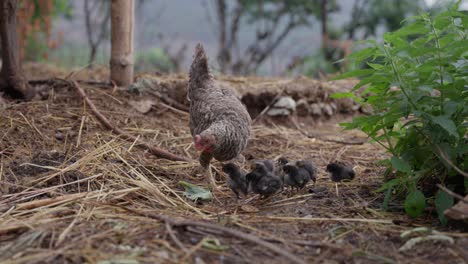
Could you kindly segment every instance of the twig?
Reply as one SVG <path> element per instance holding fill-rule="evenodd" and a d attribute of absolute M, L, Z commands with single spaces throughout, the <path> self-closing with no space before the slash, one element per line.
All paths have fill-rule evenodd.
<path fill-rule="evenodd" d="M 375 219 L 353 218 L 326 218 L 322 217 L 314 218 L 298 217 L 276 216 L 266 216 L 267 219 L 275 220 L 292 221 L 302 221 L 307 222 L 320 221 L 318 222 L 326 221 L 347 222 L 357 222 L 372 223 L 389 224 L 393 224 L 392 220 Z"/>
<path fill-rule="evenodd" d="M 41 85 L 45 84 L 50 85 L 61 83 L 64 85 L 68 85 L 67 81 L 59 78 L 52 78 L 50 79 L 44 79 L 28 80 L 29 84 L 34 85 Z M 113 82 L 109 81 L 104 81 L 84 80 L 74 80 L 79 83 L 84 84 L 95 86 L 103 88 L 111 88 L 115 86 Z"/>
<path fill-rule="evenodd" d="M 271 107 L 275 104 L 282 95 L 284 92 L 287 86 L 284 86 L 280 92 L 278 93 L 277 94 L 267 106 L 261 111 L 259 115 L 256 116 L 252 122 L 252 125 L 256 123 L 265 113 L 269 111 Z"/>
<path fill-rule="evenodd" d="M 439 153 L 443 160 L 444 160 L 451 166 L 459 173 L 463 176 L 467 178 L 468 178 L 468 173 L 467 173 L 463 171 L 459 168 L 449 159 L 445 153 L 437 144 L 433 144 L 437 149 L 439 152 Z"/>
<path fill-rule="evenodd" d="M 463 202 L 468 204 L 468 201 L 463 197 L 445 187 L 440 184 L 437 184 L 438 189 L 439 188 L 451 196 Z"/>
<path fill-rule="evenodd" d="M 188 253 L 188 250 L 183 244 L 176 236 L 174 231 L 171 226 L 169 222 L 166 221 L 165 226 L 167 230 L 170 237 L 177 246 L 186 253 Z"/>
<path fill-rule="evenodd" d="M 229 235 L 236 238 L 254 243 L 264 247 L 278 254 L 283 256 L 291 261 L 291 262 L 305 264 L 305 261 L 282 249 L 273 244 L 261 239 L 258 237 L 244 232 L 221 226 L 212 223 L 206 222 L 200 222 L 188 220 L 176 220 L 167 216 L 159 214 L 144 213 L 130 208 L 116 205 L 112 204 L 107 204 L 110 206 L 120 208 L 132 213 L 138 215 L 151 218 L 156 220 L 163 221 L 170 224 L 174 226 L 197 227 L 205 228 L 209 230 L 217 231 L 226 235 Z"/>
<path fill-rule="evenodd" d="M 74 87 L 85 101 L 90 108 L 93 113 L 96 117 L 102 124 L 113 132 L 120 136 L 124 139 L 130 142 L 134 142 L 138 139 L 131 135 L 127 134 L 127 133 L 111 124 L 109 120 L 103 115 L 99 111 L 89 98 L 87 96 L 83 89 L 80 87 L 76 81 L 71 81 L 72 86 Z M 186 158 L 177 155 L 148 144 L 142 141 L 138 146 L 142 147 L 148 150 L 153 154 L 158 157 L 170 160 L 177 161 L 190 161 Z"/>
<path fill-rule="evenodd" d="M 81 193 L 76 193 L 64 195 L 52 198 L 49 198 L 38 200 L 17 204 L 16 203 L 15 209 L 21 210 L 25 210 L 32 209 L 58 203 L 67 202 L 85 197 L 86 196 L 96 192 L 83 192 Z M 6 206 L 1 206 L 5 208 L 0 208 L 0 211 L 4 211 L 2 210 L 9 207 L 8 205 Z"/>
<path fill-rule="evenodd" d="M 185 112 L 189 112 L 189 108 L 186 106 L 169 97 L 165 96 L 158 92 L 150 90 L 147 91 L 147 92 L 157 97 L 165 103 L 181 111 Z"/>
<path fill-rule="evenodd" d="M 333 249 L 339 250 L 343 250 L 343 247 L 338 246 L 330 243 L 325 243 L 317 241 L 301 240 L 285 240 L 285 242 L 286 242 L 302 246 L 305 246 L 318 247 L 322 248 L 327 247 Z M 281 243 L 284 242 L 280 239 L 274 238 L 265 238 L 265 240 L 277 243 Z"/>

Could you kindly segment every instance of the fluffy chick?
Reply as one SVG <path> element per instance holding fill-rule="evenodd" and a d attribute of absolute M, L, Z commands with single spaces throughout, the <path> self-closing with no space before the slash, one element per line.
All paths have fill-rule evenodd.
<path fill-rule="evenodd" d="M 296 162 L 296 165 L 298 168 L 306 170 L 309 174 L 310 178 L 314 183 L 314 184 L 316 183 L 317 175 L 317 169 L 312 161 L 305 160 L 301 160 Z"/>
<path fill-rule="evenodd" d="M 277 159 L 276 164 L 275 172 L 282 180 L 284 184 L 284 178 L 285 174 L 283 168 L 285 165 L 289 163 L 288 159 L 284 157 L 281 157 Z"/>
<path fill-rule="evenodd" d="M 304 188 L 307 183 L 311 180 L 311 176 L 308 170 L 304 168 L 303 163 L 299 163 L 302 165 L 298 167 L 297 163 L 289 163 L 285 165 L 284 164 L 283 171 L 285 172 L 284 179 L 284 184 L 287 186 L 291 186 L 291 188 L 295 188 L 300 189 Z"/>
<path fill-rule="evenodd" d="M 270 196 L 279 191 L 282 187 L 282 180 L 277 176 L 273 174 L 273 172 L 268 169 L 266 165 L 262 162 L 257 162 L 254 167 L 252 171 L 246 175 L 246 179 L 248 184 L 248 190 L 254 193 L 260 194 L 262 196 L 266 197 Z"/>
<path fill-rule="evenodd" d="M 343 180 L 352 180 L 354 179 L 356 174 L 354 170 L 350 167 L 337 163 L 331 163 L 327 165 L 326 170 L 330 175 L 330 179 L 334 182 L 340 182 Z"/>
<path fill-rule="evenodd" d="M 245 195 L 243 196 L 247 196 L 248 191 L 246 177 L 245 172 L 240 169 L 236 164 L 232 163 L 228 163 L 223 165 L 223 172 L 225 172 L 229 177 L 227 181 L 227 184 L 230 189 L 236 194 L 237 198 L 240 198 L 239 193 L 241 193 Z"/>
<path fill-rule="evenodd" d="M 269 160 L 262 160 L 261 162 L 265 165 L 266 169 L 271 172 L 274 173 L 274 165 L 273 161 Z"/>

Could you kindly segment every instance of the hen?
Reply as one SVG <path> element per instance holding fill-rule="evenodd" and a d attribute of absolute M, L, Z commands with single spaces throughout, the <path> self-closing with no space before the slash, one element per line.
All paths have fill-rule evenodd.
<path fill-rule="evenodd" d="M 210 164 L 212 157 L 219 161 L 228 161 L 237 157 L 246 147 L 251 134 L 251 119 L 245 107 L 228 87 L 223 86 L 215 80 L 209 69 L 207 57 L 201 44 L 198 44 L 195 50 L 194 59 L 191 66 L 189 76 L 188 92 L 187 97 L 190 103 L 189 111 L 190 115 L 189 125 L 191 133 L 193 137 L 196 149 L 201 152 L 199 159 L 200 164 L 208 173 L 213 190 L 217 190 L 216 183 L 211 173 Z"/>

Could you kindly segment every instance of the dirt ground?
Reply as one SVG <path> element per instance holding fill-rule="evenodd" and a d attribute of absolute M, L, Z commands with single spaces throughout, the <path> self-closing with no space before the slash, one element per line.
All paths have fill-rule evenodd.
<path fill-rule="evenodd" d="M 264 117 L 254 125 L 254 135 L 244 155 L 249 159 L 273 159 L 283 155 L 291 159 L 312 159 L 318 168 L 319 176 L 315 186 L 311 183 L 299 193 L 279 193 L 267 201 L 251 196 L 239 200 L 226 188 L 224 175 L 220 171 L 221 164 L 215 161 L 216 175 L 224 193 L 211 202 L 192 202 L 183 196 L 182 180 L 208 187 L 207 178 L 195 176 L 192 172 L 198 165 L 188 126 L 188 114 L 163 103 L 155 96 L 81 84 L 97 108 L 117 127 L 139 138 L 136 142 L 125 141 L 104 127 L 71 86 L 44 84 L 49 91 L 46 99 L 17 103 L 10 101 L 0 102 L 0 263 L 268 263 L 294 263 L 288 253 L 307 263 L 466 263 L 468 259 L 468 235 L 459 226 L 440 227 L 434 209 L 429 208 L 422 218 L 414 219 L 407 217 L 398 203 L 391 201 L 389 211 L 380 210 L 384 195 L 376 191 L 383 180 L 384 168 L 377 163 L 387 155 L 378 145 L 366 142 L 366 137 L 357 131 L 342 131 L 337 123 L 351 119 L 350 113 L 323 117 L 299 116 L 279 118 Z M 433 228 L 454 240 L 453 245 L 446 242 L 423 242 L 406 251 L 398 250 L 406 243 L 400 236 L 402 232 L 423 226 Z M 325 167 L 331 160 L 338 160 L 354 166 L 358 176 L 354 181 L 336 185 L 329 180 Z M 139 147 L 141 140 L 193 160 L 189 162 L 178 162 L 159 159 Z M 68 74 L 47 65 L 32 65 L 26 67 L 30 79 L 65 78 Z M 107 73 L 105 69 L 72 73 L 70 78 L 104 80 Z M 134 109 L 132 102 L 150 98 L 155 102 L 150 111 L 144 114 Z M 224 232 L 216 226 L 249 234 L 256 239 Z M 242 78 L 243 84 L 262 82 L 253 78 Z M 268 245 L 282 250 L 285 254 L 278 253 Z M 252 89 L 238 89 L 241 94 Z M 192 223 L 210 223 L 204 226 Z"/>

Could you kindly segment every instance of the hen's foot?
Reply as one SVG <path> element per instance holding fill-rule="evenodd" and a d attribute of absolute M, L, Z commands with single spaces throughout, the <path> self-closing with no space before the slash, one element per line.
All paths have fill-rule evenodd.
<path fill-rule="evenodd" d="M 196 177 L 202 177 L 206 175 L 206 169 L 200 166 L 196 166 L 198 167 L 193 168 L 191 172 L 192 175 Z"/>

